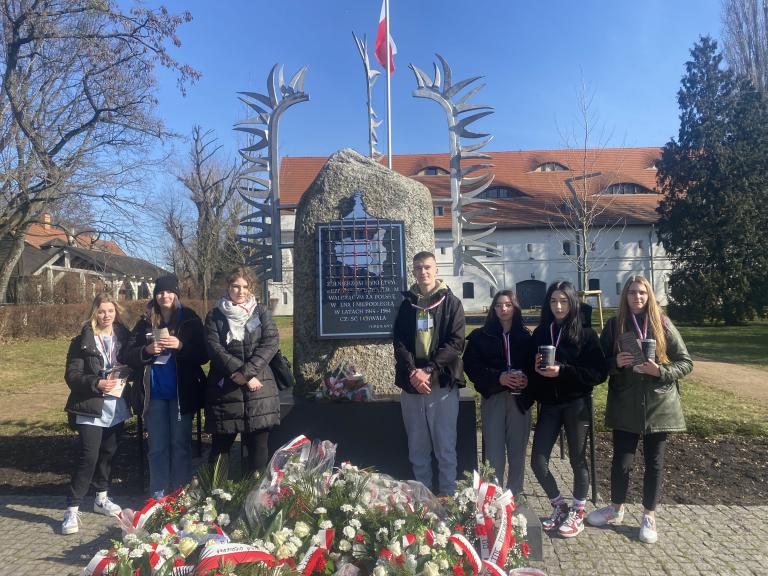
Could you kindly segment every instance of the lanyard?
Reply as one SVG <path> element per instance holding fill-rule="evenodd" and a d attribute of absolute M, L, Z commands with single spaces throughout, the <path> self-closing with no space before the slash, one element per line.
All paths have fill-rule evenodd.
<path fill-rule="evenodd" d="M 507 333 L 503 333 L 502 338 L 503 348 L 505 360 L 506 362 L 507 370 L 511 369 L 512 365 L 511 360 L 510 339 L 510 335 L 507 331 Z"/>
<path fill-rule="evenodd" d="M 636 331 L 640 339 L 642 340 L 647 338 L 648 318 L 647 314 L 644 315 L 643 324 L 643 329 L 641 330 L 634 314 L 631 314 L 633 323 Z"/>
<path fill-rule="evenodd" d="M 559 344 L 562 334 L 563 331 L 562 326 L 559 330 L 557 338 L 555 340 L 554 331 L 556 323 L 552 322 L 550 326 L 550 333 L 552 345 L 556 348 L 560 345 Z"/>
<path fill-rule="evenodd" d="M 95 338 L 97 347 L 105 362 L 105 369 L 109 370 L 112 368 L 114 361 L 113 357 L 115 349 L 114 338 L 115 338 L 114 333 L 110 339 L 109 345 L 108 347 L 102 336 L 98 335 Z"/>
<path fill-rule="evenodd" d="M 430 305 L 426 307 L 422 307 L 417 305 L 412 302 L 410 303 L 412 307 L 421 311 L 428 311 L 433 309 L 440 305 L 445 299 L 447 295 L 443 295 L 440 299 L 431 305 Z"/>

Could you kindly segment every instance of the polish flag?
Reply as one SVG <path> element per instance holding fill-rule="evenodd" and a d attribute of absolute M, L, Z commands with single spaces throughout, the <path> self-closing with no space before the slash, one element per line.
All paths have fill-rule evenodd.
<path fill-rule="evenodd" d="M 387 25 L 385 4 L 387 0 L 382 0 L 382 3 L 374 51 L 376 58 L 382 67 L 386 69 L 387 65 L 387 54 L 386 50 Z M 390 58 L 390 74 L 395 72 L 393 57 L 397 52 L 397 48 L 390 34 L 389 38 Z"/>

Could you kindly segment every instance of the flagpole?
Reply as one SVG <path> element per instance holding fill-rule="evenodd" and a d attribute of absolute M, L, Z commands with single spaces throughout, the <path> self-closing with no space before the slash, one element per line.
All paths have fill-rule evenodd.
<path fill-rule="evenodd" d="M 388 168 L 392 170 L 392 141 L 391 118 L 391 90 L 390 86 L 391 82 L 391 60 L 392 58 L 391 49 L 389 5 L 389 0 L 385 0 L 386 34 L 386 45 L 387 63 L 386 67 L 387 107 L 387 126 L 388 158 Z"/>

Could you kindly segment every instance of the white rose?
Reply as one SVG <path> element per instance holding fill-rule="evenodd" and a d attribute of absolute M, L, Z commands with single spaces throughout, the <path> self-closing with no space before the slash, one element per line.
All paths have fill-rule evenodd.
<path fill-rule="evenodd" d="M 402 553 L 400 542 L 396 540 L 395 540 L 390 543 L 390 544 L 388 548 L 392 553 L 395 556 L 400 556 Z"/>
<path fill-rule="evenodd" d="M 276 531 L 278 532 L 273 532 L 271 535 L 272 540 L 274 541 L 276 545 L 281 546 L 285 543 L 287 536 L 283 531 Z"/>
<path fill-rule="evenodd" d="M 431 561 L 427 561 L 423 568 L 423 572 L 424 576 L 439 576 L 440 572 L 440 568 L 435 562 Z"/>
<path fill-rule="evenodd" d="M 333 523 L 329 520 L 325 520 L 321 522 L 320 521 L 319 527 L 322 529 L 329 529 L 333 527 Z"/>
<path fill-rule="evenodd" d="M 401 529 L 404 525 L 405 524 L 405 520 L 401 519 L 398 519 L 394 521 L 394 528 L 396 531 Z"/>
<path fill-rule="evenodd" d="M 340 508 L 341 511 L 347 513 L 348 513 L 354 510 L 354 508 L 352 505 L 348 504 L 343 504 Z"/>
<path fill-rule="evenodd" d="M 351 546 L 352 547 L 350 542 L 344 539 L 341 539 L 339 543 L 339 548 L 340 550 L 345 552 L 351 550 Z"/>
<path fill-rule="evenodd" d="M 314 510 L 314 512 L 317 514 L 325 514 L 327 513 L 327 509 L 323 507 L 319 507 Z"/>
<path fill-rule="evenodd" d="M 361 524 L 360 520 L 354 518 L 349 521 L 349 525 L 358 530 L 361 528 Z"/>
<path fill-rule="evenodd" d="M 444 571 L 449 569 L 450 565 L 447 559 L 441 558 L 439 561 L 439 568 Z"/>
<path fill-rule="evenodd" d="M 387 572 L 386 568 L 381 565 L 377 565 L 373 570 L 373 576 L 386 576 Z"/>
<path fill-rule="evenodd" d="M 292 556 L 292 549 L 290 546 L 282 545 L 277 550 L 275 554 L 277 558 L 281 560 L 288 558 Z"/>
<path fill-rule="evenodd" d="M 227 526 L 230 522 L 230 518 L 228 514 L 224 514 L 222 513 L 217 517 L 216 521 L 219 526 Z"/>
<path fill-rule="evenodd" d="M 294 533 L 300 538 L 306 537 L 310 532 L 310 527 L 304 522 L 298 521 L 294 528 Z"/>
<path fill-rule="evenodd" d="M 423 556 L 428 555 L 432 552 L 429 546 L 421 544 L 419 548 L 419 555 Z"/>
<path fill-rule="evenodd" d="M 345 526 L 343 529 L 343 533 L 346 538 L 350 539 L 350 540 L 354 538 L 355 534 L 355 530 L 353 527 L 349 526 Z"/>

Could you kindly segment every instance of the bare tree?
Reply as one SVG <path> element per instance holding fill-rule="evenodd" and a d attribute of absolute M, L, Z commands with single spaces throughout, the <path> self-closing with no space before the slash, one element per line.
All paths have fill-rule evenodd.
<path fill-rule="evenodd" d="M 768 90 L 768 2 L 764 0 L 722 0 L 723 44 L 723 49 L 726 60 L 735 71 L 741 75 L 750 78 L 755 86 L 764 93 Z"/>
<path fill-rule="evenodd" d="M 181 45 L 175 33 L 178 26 L 191 19 L 191 14 L 171 15 L 165 9 L 153 10 L 137 5 L 126 12 L 116 0 L 0 0 L 0 57 L 3 65 L 0 98 L 0 167 L 3 177 L 0 187 L 0 237 L 10 237 L 13 247 L 8 258 L 0 264 L 0 301 L 5 301 L 10 275 L 23 250 L 26 230 L 45 212 L 56 208 L 73 196 L 108 203 L 113 228 L 117 214 L 130 212 L 128 195 L 121 192 L 137 178 L 137 170 L 146 166 L 148 145 L 167 134 L 155 115 L 154 68 L 158 63 L 177 72 L 180 85 L 199 76 L 194 69 L 176 62 L 166 50 L 166 44 Z"/>
<path fill-rule="evenodd" d="M 604 256 L 604 252 L 595 252 L 592 248 L 598 246 L 601 236 L 617 228 L 623 229 L 625 221 L 622 217 L 612 214 L 611 207 L 614 198 L 606 193 L 613 181 L 614 175 L 605 173 L 595 168 L 611 135 L 606 134 L 593 109 L 593 95 L 583 83 L 577 94 L 578 110 L 578 119 L 570 134 L 564 135 L 568 147 L 578 151 L 579 161 L 577 166 L 572 166 L 576 175 L 564 181 L 565 187 L 558 202 L 553 208 L 557 216 L 550 221 L 550 226 L 557 236 L 568 243 L 575 240 L 576 252 L 564 256 L 576 266 L 578 290 L 586 290 L 591 272 Z"/>
<path fill-rule="evenodd" d="M 193 221 L 185 218 L 183 205 L 171 205 L 164 217 L 164 224 L 173 241 L 177 256 L 175 264 L 194 277 L 195 281 L 202 287 L 204 300 L 208 300 L 209 291 L 214 274 L 228 261 L 223 255 L 227 252 L 227 238 L 234 235 L 230 228 L 237 225 L 237 204 L 233 207 L 230 202 L 235 193 L 238 173 L 236 165 L 227 167 L 217 156 L 221 148 L 211 130 L 205 132 L 197 125 L 193 129 L 189 168 L 177 179 L 183 184 L 197 212 Z"/>

